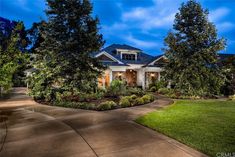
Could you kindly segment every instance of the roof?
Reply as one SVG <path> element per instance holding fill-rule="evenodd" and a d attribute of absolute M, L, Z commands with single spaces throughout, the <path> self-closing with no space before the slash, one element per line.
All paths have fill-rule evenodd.
<path fill-rule="evenodd" d="M 151 60 L 145 65 L 142 67 L 156 67 L 156 65 L 151 65 L 149 64 L 160 58 L 165 55 L 162 55 L 164 54 L 153 57 L 153 59 Z"/>
<path fill-rule="evenodd" d="M 123 63 L 125 64 L 121 64 L 117 62 L 102 62 L 103 65 L 108 66 L 128 66 L 130 65 Z"/>
<path fill-rule="evenodd" d="M 126 64 L 146 64 L 151 60 L 154 58 L 154 57 L 145 53 L 140 49 L 127 45 L 123 44 L 124 45 L 117 44 L 113 44 L 103 49 L 99 52 L 97 52 L 93 55 L 95 55 L 103 51 L 107 52 L 108 53 L 114 57 L 118 60 Z M 138 59 L 134 61 L 132 60 L 123 60 L 121 59 L 119 54 L 117 54 L 115 50 L 117 49 L 121 49 L 130 50 L 138 51 Z"/>
<path fill-rule="evenodd" d="M 221 60 L 222 60 L 226 59 L 230 57 L 235 57 L 235 54 L 230 54 L 220 53 L 218 54 L 220 59 Z"/>

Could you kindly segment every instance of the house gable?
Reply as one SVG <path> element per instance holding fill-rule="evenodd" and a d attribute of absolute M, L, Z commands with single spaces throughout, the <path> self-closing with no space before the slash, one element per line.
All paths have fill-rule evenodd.
<path fill-rule="evenodd" d="M 109 61 L 107 62 L 117 62 L 118 64 L 122 64 L 124 63 L 120 61 L 108 53 L 104 51 L 101 52 L 96 55 L 95 56 L 95 57 L 100 59 L 101 61 L 105 62 Z"/>
<path fill-rule="evenodd" d="M 146 65 L 149 66 L 160 66 L 160 67 L 164 66 L 167 62 L 167 58 L 163 55 L 156 58 L 156 59 L 152 61 L 148 64 Z"/>
<path fill-rule="evenodd" d="M 103 54 L 101 55 L 98 57 L 96 58 L 99 60 L 105 62 L 117 62 Z"/>
<path fill-rule="evenodd" d="M 157 66 L 158 67 L 162 67 L 168 62 L 166 58 L 164 57 L 162 57 L 160 58 L 153 63 L 153 65 Z"/>

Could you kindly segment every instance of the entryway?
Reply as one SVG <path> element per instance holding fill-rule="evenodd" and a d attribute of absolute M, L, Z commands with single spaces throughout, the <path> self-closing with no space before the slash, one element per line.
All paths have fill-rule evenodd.
<path fill-rule="evenodd" d="M 127 69 L 129 70 L 126 70 L 126 77 L 127 85 L 130 86 L 136 86 L 137 82 L 137 71 L 131 69 Z"/>

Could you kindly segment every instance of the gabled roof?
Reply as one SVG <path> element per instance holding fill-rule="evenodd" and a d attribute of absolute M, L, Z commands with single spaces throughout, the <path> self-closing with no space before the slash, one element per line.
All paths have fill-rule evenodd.
<path fill-rule="evenodd" d="M 151 64 L 154 62 L 155 62 L 161 58 L 165 56 L 163 54 L 161 55 L 156 56 L 145 65 L 142 67 L 154 67 L 156 66 Z"/>
<path fill-rule="evenodd" d="M 118 44 L 113 44 L 103 49 L 99 52 L 94 53 L 93 55 L 95 56 L 99 53 L 100 53 L 104 51 L 116 58 L 118 60 L 126 64 L 145 64 L 147 63 L 154 58 L 154 57 L 143 52 L 142 51 L 142 50 L 128 45 L 122 44 L 124 45 Z M 134 61 L 130 60 L 123 60 L 120 58 L 120 54 L 117 54 L 115 50 L 118 50 L 116 49 L 120 49 L 129 50 L 138 51 L 138 59 Z"/>

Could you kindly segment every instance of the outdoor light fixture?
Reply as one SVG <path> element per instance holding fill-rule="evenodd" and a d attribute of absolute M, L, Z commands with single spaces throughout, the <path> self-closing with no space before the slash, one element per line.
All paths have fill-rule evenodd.
<path fill-rule="evenodd" d="M 118 76 L 121 76 L 123 74 L 120 72 L 119 71 Z"/>
<path fill-rule="evenodd" d="M 150 76 L 153 77 L 156 75 L 153 73 L 151 73 Z"/>

